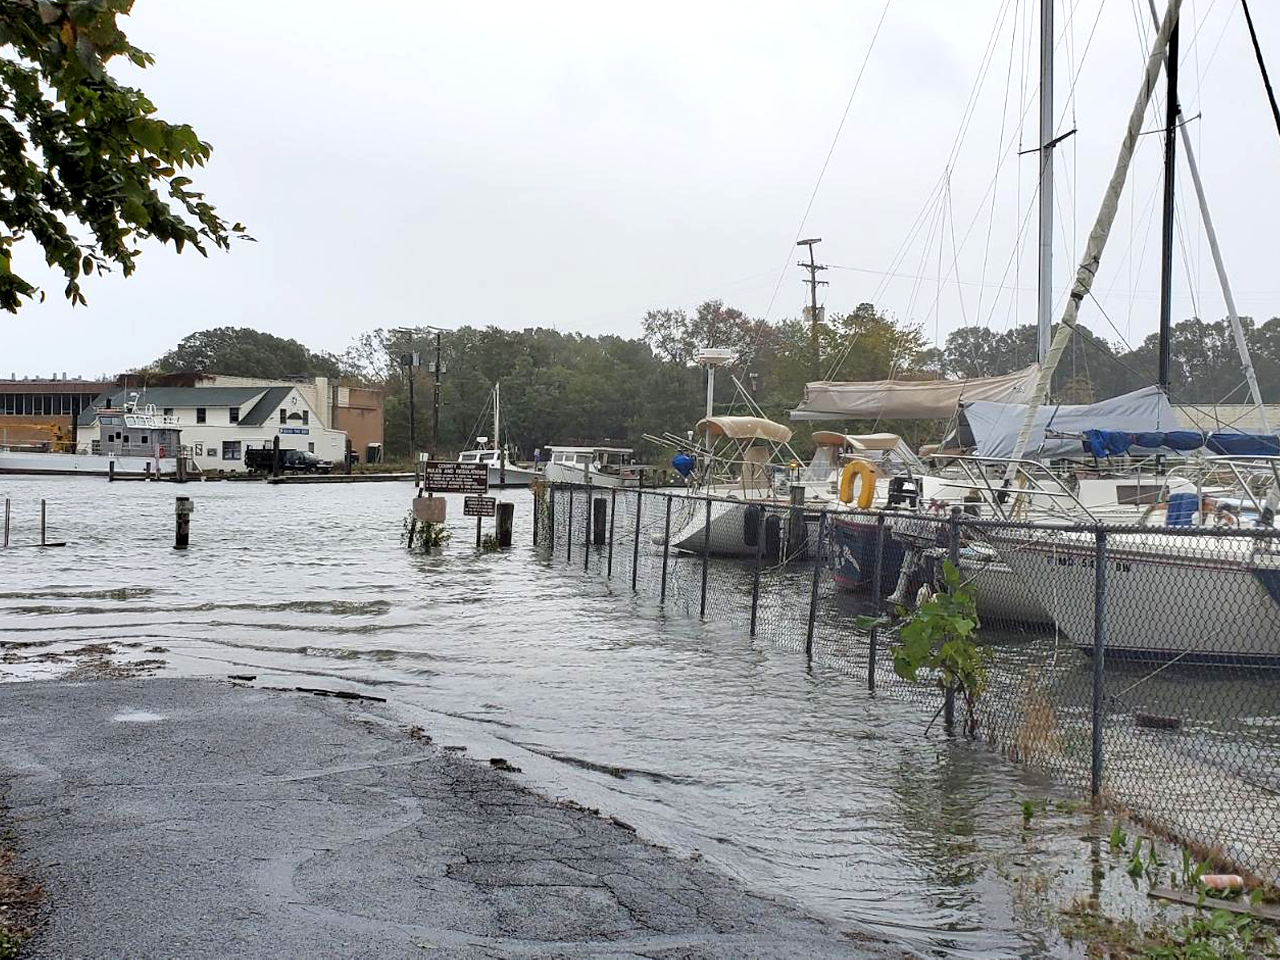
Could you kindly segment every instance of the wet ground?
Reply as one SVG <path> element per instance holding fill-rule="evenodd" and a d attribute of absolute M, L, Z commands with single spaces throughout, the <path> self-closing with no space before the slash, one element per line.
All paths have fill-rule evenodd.
<path fill-rule="evenodd" d="M 921 956 L 1078 956 L 1059 932 L 1060 911 L 1078 897 L 1102 899 L 1113 914 L 1147 917 L 1153 907 L 1104 842 L 1115 819 L 1085 811 L 1074 797 L 981 746 L 947 741 L 917 704 L 868 693 L 848 677 L 736 631 L 681 616 L 666 618 L 560 566 L 541 563 L 531 547 L 529 494 L 517 490 L 516 547 L 502 555 L 474 551 L 474 526 L 450 497 L 452 540 L 438 556 L 409 555 L 399 541 L 411 491 L 407 485 L 111 484 L 95 478 L 1 478 L 0 497 L 12 497 L 15 543 L 39 540 L 39 499 L 49 500 L 49 538 L 69 542 L 66 548 L 9 550 L 0 586 L 0 675 L 10 679 L 139 672 L 178 675 L 254 675 L 257 683 L 359 689 L 432 717 L 479 751 L 498 744 L 544 792 L 596 806 L 635 825 L 644 836 L 705 859 L 760 892 L 790 898 L 805 909 L 888 936 Z M 195 500 L 190 551 L 172 551 L 174 495 Z"/>

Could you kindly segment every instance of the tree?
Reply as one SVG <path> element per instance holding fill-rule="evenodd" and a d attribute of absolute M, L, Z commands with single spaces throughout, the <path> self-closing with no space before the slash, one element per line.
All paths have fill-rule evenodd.
<path fill-rule="evenodd" d="M 39 290 L 14 269 L 13 258 L 23 240 L 31 239 L 42 248 L 46 263 L 66 276 L 65 296 L 74 304 L 86 304 L 80 279 L 119 266 L 125 276 L 133 274 L 140 251 L 135 244 L 143 239 L 172 243 L 179 254 L 188 243 L 206 256 L 208 243 L 227 250 L 233 237 L 247 239 L 240 224 L 229 226 L 180 171 L 203 165 L 213 149 L 188 125 L 168 123 L 155 117 L 156 108 L 141 91 L 116 82 L 107 71 L 108 61 L 121 56 L 142 69 L 153 62 L 151 55 L 131 45 L 116 22 L 132 8 L 132 0 L 6 0 L 0 4 L 0 221 L 6 232 L 0 239 L 0 306 L 13 313 Z M 87 229 L 88 240 L 76 235 Z"/>
<path fill-rule="evenodd" d="M 342 371 L 338 360 L 327 354 L 313 352 L 296 340 L 282 338 L 248 328 L 221 327 L 189 334 L 174 348 L 156 361 L 152 367 L 163 373 L 189 372 L 272 379 L 321 376 L 337 377 Z"/>

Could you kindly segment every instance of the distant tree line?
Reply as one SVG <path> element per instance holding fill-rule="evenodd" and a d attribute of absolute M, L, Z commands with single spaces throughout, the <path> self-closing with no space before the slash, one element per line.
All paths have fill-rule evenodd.
<path fill-rule="evenodd" d="M 691 312 L 679 309 L 652 310 L 642 319 L 642 337 L 592 336 L 540 328 L 463 327 L 443 334 L 439 453 L 453 453 L 492 433 L 490 414 L 484 413 L 494 383 L 501 380 L 503 437 L 525 457 L 546 444 L 612 443 L 642 447 L 641 435 L 689 432 L 705 410 L 705 379 L 693 356 L 700 347 L 730 347 L 737 359 L 716 377 L 716 413 L 749 413 L 734 382 L 741 384 L 766 416 L 785 422 L 817 369 L 819 379 L 849 380 L 957 378 L 998 375 L 1022 368 L 1035 361 L 1035 328 L 1029 324 L 998 333 L 976 325 L 951 332 L 940 347 L 931 346 L 918 326 L 894 320 L 866 302 L 849 312 L 829 314 L 819 326 L 816 363 L 810 326 L 803 320 L 763 321 L 718 301 L 707 301 Z M 256 377 L 339 376 L 384 389 L 387 450 L 394 455 L 409 452 L 408 369 L 400 357 L 418 351 L 423 365 L 414 370 L 418 449 L 430 449 L 435 333 L 427 329 L 374 330 L 359 336 L 341 356 L 312 351 L 301 343 L 245 328 L 219 328 L 190 335 L 150 367 L 158 372 L 204 372 Z M 1054 378 L 1053 395 L 1062 402 L 1090 402 L 1155 383 L 1158 344 L 1154 334 L 1130 351 L 1083 328 L 1079 328 Z M 1242 371 L 1228 323 L 1187 319 L 1175 325 L 1171 341 L 1173 402 L 1247 402 Z M 1257 326 L 1245 319 L 1246 333 L 1266 399 L 1280 401 L 1280 318 Z M 937 439 L 945 423 L 847 423 L 849 430 L 895 430 L 916 445 Z M 794 422 L 796 452 L 808 453 L 808 425 Z"/>

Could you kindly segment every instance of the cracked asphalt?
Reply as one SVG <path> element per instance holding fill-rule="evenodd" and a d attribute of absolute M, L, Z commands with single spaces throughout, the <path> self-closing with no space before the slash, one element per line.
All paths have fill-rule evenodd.
<path fill-rule="evenodd" d="M 705 866 L 645 842 L 620 824 L 534 794 L 511 776 L 412 738 L 377 706 L 193 680 L 154 679 L 8 684 L 0 688 L 0 818 L 12 830 L 20 860 L 47 888 L 43 925 L 27 948 L 31 957 L 754 957 L 888 956 L 900 952 L 865 935 L 805 915 L 797 907 L 755 894 Z"/>

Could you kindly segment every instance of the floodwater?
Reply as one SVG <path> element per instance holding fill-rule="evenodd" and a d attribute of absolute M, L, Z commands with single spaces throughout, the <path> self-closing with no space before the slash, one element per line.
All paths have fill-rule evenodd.
<path fill-rule="evenodd" d="M 1077 896 L 1098 897 L 1138 916 L 1151 909 L 1098 844 L 1113 821 L 1074 808 L 1046 780 L 978 745 L 948 741 L 918 705 L 868 693 L 861 684 L 735 629 L 659 613 L 562 564 L 541 561 L 531 544 L 531 497 L 516 490 L 516 547 L 502 555 L 476 554 L 474 521 L 462 518 L 460 498 L 449 498 L 451 540 L 437 556 L 410 555 L 399 540 L 412 491 L 405 483 L 273 486 L 225 482 L 177 486 L 85 478 L 0 478 L 0 498 L 12 498 L 14 543 L 39 540 L 39 499 L 48 499 L 49 539 L 69 542 L 64 549 L 6 551 L 0 590 L 0 678 L 48 677 L 75 665 L 78 652 L 109 644 L 117 660 L 154 660 L 161 671 L 216 676 L 253 674 L 259 683 L 353 689 L 384 696 L 446 742 L 470 745 L 472 755 L 499 749 L 525 769 L 525 779 L 552 795 L 570 795 L 634 824 L 644 836 L 708 860 L 754 888 L 880 934 L 920 956 L 1080 956 L 1056 931 L 1060 910 Z M 172 550 L 174 495 L 195 500 L 190 551 Z M 1024 822 L 1023 800 L 1036 801 L 1036 815 Z"/>

